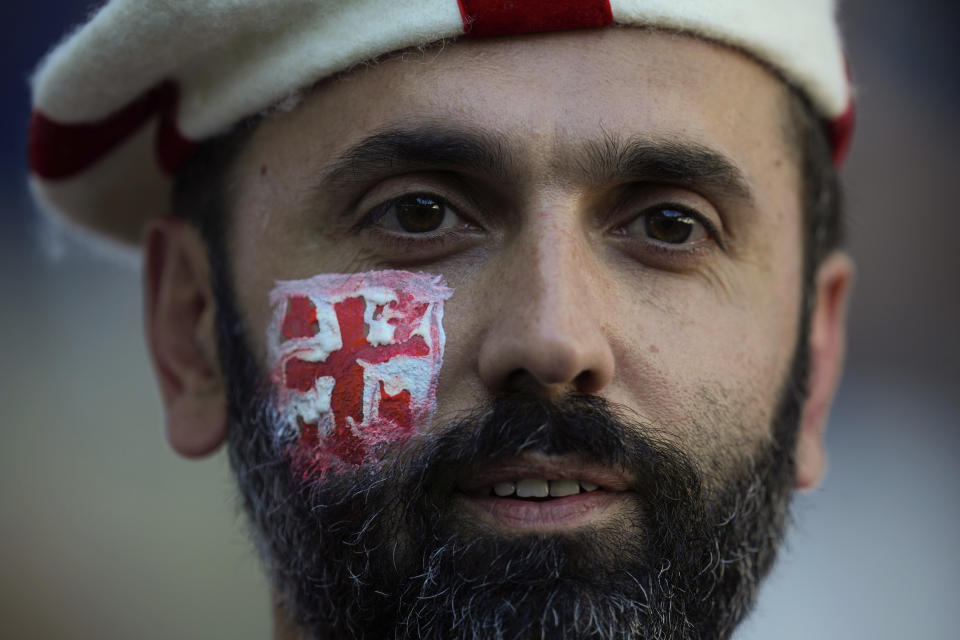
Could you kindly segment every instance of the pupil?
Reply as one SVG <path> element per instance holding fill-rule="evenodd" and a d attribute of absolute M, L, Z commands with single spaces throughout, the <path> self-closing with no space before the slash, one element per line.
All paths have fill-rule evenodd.
<path fill-rule="evenodd" d="M 662 242 L 673 244 L 680 244 L 686 242 L 692 234 L 694 221 L 689 216 L 674 210 L 665 209 L 646 216 L 645 223 L 647 234 L 652 238 Z"/>
<path fill-rule="evenodd" d="M 400 226 L 404 231 L 412 233 L 422 233 L 436 230 L 442 222 L 445 215 L 444 206 L 432 197 L 420 195 L 402 197 L 397 203 L 397 220 Z"/>

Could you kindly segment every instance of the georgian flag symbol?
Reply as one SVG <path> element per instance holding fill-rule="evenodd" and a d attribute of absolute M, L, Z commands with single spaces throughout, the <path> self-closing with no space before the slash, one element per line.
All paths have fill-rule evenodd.
<path fill-rule="evenodd" d="M 383 445 L 404 440 L 428 422 L 435 406 L 437 379 L 442 362 L 445 338 L 442 326 L 443 303 L 452 293 L 439 276 L 401 271 L 376 271 L 357 274 L 322 274 L 306 280 L 278 282 L 270 296 L 274 316 L 267 335 L 272 374 L 283 419 L 283 435 L 294 435 L 294 460 L 301 474 L 321 476 L 331 469 L 341 471 L 375 461 Z"/>

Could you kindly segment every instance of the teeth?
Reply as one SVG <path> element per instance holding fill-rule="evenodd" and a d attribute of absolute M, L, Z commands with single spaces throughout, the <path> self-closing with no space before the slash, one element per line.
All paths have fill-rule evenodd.
<path fill-rule="evenodd" d="M 549 493 L 551 497 L 561 497 L 578 494 L 580 491 L 580 484 L 577 480 L 571 479 L 561 479 L 559 480 L 551 480 L 549 483 Z"/>
<path fill-rule="evenodd" d="M 543 479 L 535 479 L 529 478 L 520 480 L 516 484 L 516 495 L 521 498 L 530 497 L 542 498 L 549 496 L 549 486 L 547 481 Z"/>
<path fill-rule="evenodd" d="M 515 484 L 512 482 L 501 482 L 493 485 L 493 491 L 495 495 L 501 497 L 505 497 L 509 496 L 513 494 L 515 490 Z"/>
<path fill-rule="evenodd" d="M 515 482 L 505 481 L 494 484 L 492 488 L 493 494 L 499 497 L 507 497 L 515 495 L 520 498 L 531 498 L 562 497 L 578 494 L 582 491 L 591 492 L 599 489 L 598 485 L 588 481 L 579 481 L 567 478 L 563 479 L 549 480 L 538 478 L 527 478 Z"/>

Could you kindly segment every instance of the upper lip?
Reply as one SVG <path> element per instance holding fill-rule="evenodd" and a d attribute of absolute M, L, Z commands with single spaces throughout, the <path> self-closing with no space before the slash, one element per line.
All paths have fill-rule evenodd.
<path fill-rule="evenodd" d="M 557 457 L 527 455 L 493 462 L 473 467 L 459 475 L 457 487 L 465 493 L 481 492 L 500 482 L 511 482 L 528 478 L 540 478 L 548 480 L 571 479 L 590 482 L 610 491 L 625 491 L 634 485 L 634 478 L 623 470 L 607 467 L 569 456 Z"/>

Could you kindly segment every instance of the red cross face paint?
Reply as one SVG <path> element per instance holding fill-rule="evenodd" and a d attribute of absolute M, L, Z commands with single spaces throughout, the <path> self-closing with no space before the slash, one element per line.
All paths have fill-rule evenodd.
<path fill-rule="evenodd" d="M 273 381 L 278 389 L 284 439 L 294 437 L 294 463 L 305 477 L 347 470 L 377 461 L 384 446 L 411 437 L 417 427 L 428 423 L 435 406 L 437 380 L 442 361 L 445 338 L 442 326 L 443 303 L 454 292 L 444 285 L 441 276 L 400 271 L 376 271 L 357 274 L 322 274 L 306 280 L 277 282 L 269 297 L 274 315 L 266 335 Z"/>

